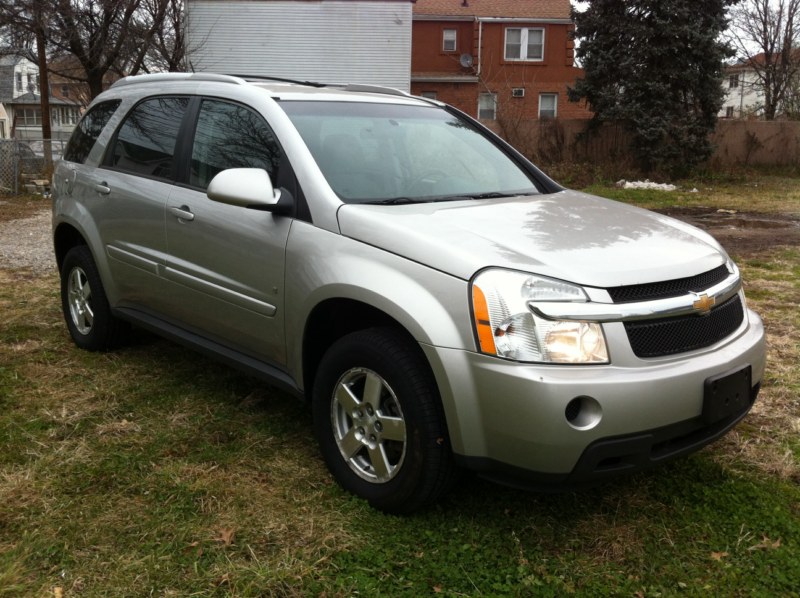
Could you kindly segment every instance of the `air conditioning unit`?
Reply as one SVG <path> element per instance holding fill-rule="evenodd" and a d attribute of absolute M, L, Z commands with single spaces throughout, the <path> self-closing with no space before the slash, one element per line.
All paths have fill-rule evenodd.
<path fill-rule="evenodd" d="M 512 97 L 519 98 L 521 98 L 525 96 L 525 88 L 512 88 Z"/>

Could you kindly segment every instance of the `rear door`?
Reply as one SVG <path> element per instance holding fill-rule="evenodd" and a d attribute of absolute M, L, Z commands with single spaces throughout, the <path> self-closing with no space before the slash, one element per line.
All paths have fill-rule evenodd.
<path fill-rule="evenodd" d="M 169 316 L 183 326 L 217 342 L 265 361 L 280 365 L 285 363 L 284 321 L 283 313 L 285 248 L 292 220 L 288 217 L 214 202 L 207 197 L 205 191 L 213 176 L 224 169 L 240 167 L 262 168 L 269 173 L 275 186 L 280 186 L 282 152 L 270 127 L 262 115 L 247 106 L 228 100 L 207 98 L 197 101 L 195 130 L 186 149 L 185 184 L 175 187 L 169 199 L 166 212 L 167 260 L 166 277 L 171 282 Z"/>
<path fill-rule="evenodd" d="M 159 314 L 165 305 L 166 236 L 164 226 L 166 204 L 177 175 L 175 151 L 190 98 L 183 96 L 164 96 L 144 99 L 130 110 L 112 139 L 101 168 L 94 171 L 89 182 L 91 191 L 101 200 L 93 215 L 108 257 L 109 268 L 119 293 L 119 307 L 130 307 Z"/>

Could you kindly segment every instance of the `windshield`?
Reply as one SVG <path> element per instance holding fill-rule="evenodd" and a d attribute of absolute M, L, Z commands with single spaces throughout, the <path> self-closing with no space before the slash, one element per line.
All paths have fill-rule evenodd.
<path fill-rule="evenodd" d="M 301 135 L 331 187 L 343 201 L 350 203 L 404 203 L 479 198 L 538 193 L 530 176 L 488 139 L 465 122 L 440 107 L 344 102 L 283 101 L 281 105 Z"/>

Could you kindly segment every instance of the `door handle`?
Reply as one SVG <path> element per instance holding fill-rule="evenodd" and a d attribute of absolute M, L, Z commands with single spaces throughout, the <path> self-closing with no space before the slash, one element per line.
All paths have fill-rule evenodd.
<path fill-rule="evenodd" d="M 180 207 L 170 207 L 169 211 L 180 220 L 186 221 L 190 221 L 194 220 L 194 214 L 191 212 L 189 207 L 184 205 Z"/>
<path fill-rule="evenodd" d="M 106 195 L 110 194 L 111 190 L 106 181 L 102 181 L 104 182 L 94 184 L 93 187 L 96 192 L 102 195 Z"/>

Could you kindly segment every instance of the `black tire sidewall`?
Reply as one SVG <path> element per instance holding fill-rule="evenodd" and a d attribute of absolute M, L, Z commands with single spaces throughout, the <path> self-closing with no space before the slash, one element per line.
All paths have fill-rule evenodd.
<path fill-rule="evenodd" d="M 371 329 L 350 334 L 333 344 L 323 358 L 317 373 L 313 394 L 313 412 L 315 432 L 328 468 L 340 484 L 347 490 L 368 500 L 373 506 L 386 512 L 402 514 L 413 511 L 437 498 L 443 486 L 439 479 L 451 458 L 450 450 L 436 386 L 427 364 L 406 338 L 390 329 Z M 406 452 L 400 471 L 388 482 L 372 483 L 363 479 L 353 472 L 341 454 L 334 437 L 331 419 L 332 394 L 342 375 L 349 370 L 357 367 L 369 369 L 381 376 L 393 391 L 400 405 L 406 425 Z"/>

